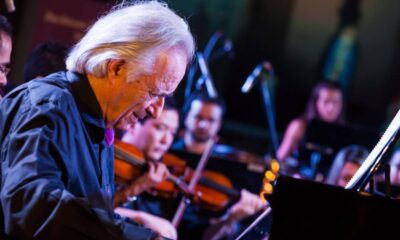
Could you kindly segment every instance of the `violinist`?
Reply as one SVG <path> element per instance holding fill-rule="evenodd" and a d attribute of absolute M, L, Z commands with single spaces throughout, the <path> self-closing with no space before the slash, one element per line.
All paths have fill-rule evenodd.
<path fill-rule="evenodd" d="M 162 215 L 161 209 L 169 209 L 173 210 L 174 206 L 169 206 L 170 201 L 166 200 L 160 201 L 151 201 L 155 197 L 145 192 L 150 190 L 155 186 L 166 179 L 170 174 L 165 164 L 159 161 L 164 154 L 169 148 L 172 143 L 175 134 L 178 128 L 178 111 L 172 98 L 166 96 L 164 107 L 158 119 L 146 118 L 133 125 L 128 127 L 122 137 L 122 141 L 130 144 L 142 152 L 148 168 L 142 175 L 137 178 L 127 187 L 117 192 L 117 197 L 126 196 L 126 198 L 135 199 L 135 201 L 127 202 L 114 210 L 122 216 L 128 217 L 138 222 L 163 236 L 173 239 L 177 238 L 177 231 L 163 213 Z M 144 202 L 143 199 L 150 199 Z"/>
<path fill-rule="evenodd" d="M 182 138 L 177 140 L 173 146 L 174 150 L 183 150 L 191 153 L 202 154 L 206 147 L 208 142 L 217 135 L 222 125 L 222 121 L 225 110 L 225 104 L 222 99 L 210 97 L 205 93 L 201 92 L 194 92 L 184 106 L 184 111 L 185 115 L 184 122 L 185 130 Z M 256 213 L 264 206 L 258 196 L 246 190 L 242 190 L 240 200 L 228 209 L 223 215 L 218 218 L 213 218 L 202 213 L 202 210 L 193 205 L 187 212 L 182 221 L 184 223 L 189 221 L 189 223 L 185 224 L 186 228 L 179 232 L 183 239 L 193 238 L 192 234 L 197 231 L 197 236 L 201 236 L 200 233 L 206 223 L 208 226 L 203 235 L 202 239 L 220 239 L 224 237 L 231 237 L 238 233 L 240 226 L 239 221 Z"/>

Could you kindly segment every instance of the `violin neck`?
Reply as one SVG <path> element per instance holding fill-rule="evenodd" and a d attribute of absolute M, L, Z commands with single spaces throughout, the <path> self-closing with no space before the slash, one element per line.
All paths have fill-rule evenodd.
<path fill-rule="evenodd" d="M 117 158 L 127 162 L 142 169 L 143 167 L 144 169 L 146 165 L 145 161 L 138 159 L 133 156 L 122 148 L 115 146 L 114 151 L 114 153 Z"/>
<path fill-rule="evenodd" d="M 235 189 L 226 187 L 220 184 L 205 177 L 201 177 L 199 181 L 199 184 L 206 186 L 221 192 L 227 195 L 233 200 L 239 200 L 240 198 L 240 192 Z"/>

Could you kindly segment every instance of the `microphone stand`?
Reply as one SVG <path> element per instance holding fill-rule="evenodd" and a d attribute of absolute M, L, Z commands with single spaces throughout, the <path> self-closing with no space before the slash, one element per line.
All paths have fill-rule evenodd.
<path fill-rule="evenodd" d="M 255 81 L 260 81 L 260 89 L 263 99 L 264 106 L 266 114 L 268 129 L 269 127 L 269 135 L 271 143 L 270 145 L 270 149 L 275 159 L 278 146 L 278 140 L 276 130 L 274 108 L 272 103 L 271 96 L 268 85 L 268 78 L 274 79 L 274 71 L 272 65 L 268 62 L 263 62 L 258 64 L 251 74 L 246 80 L 241 89 L 242 93 L 248 93 L 251 89 L 257 82 Z M 268 75 L 264 74 L 266 70 Z"/>
<path fill-rule="evenodd" d="M 265 74 L 261 74 L 260 88 L 266 113 L 267 121 L 268 121 L 269 133 L 271 142 L 272 154 L 275 159 L 278 146 L 278 141 L 276 128 L 274 112 L 272 103 L 271 96 L 268 85 L 268 78 Z M 240 240 L 249 232 L 262 220 L 268 216 L 272 212 L 271 208 L 268 204 L 265 210 L 238 236 L 235 240 Z M 273 69 L 272 68 L 268 71 L 270 78 L 274 77 Z"/>
<path fill-rule="evenodd" d="M 268 85 L 267 77 L 263 75 L 262 74 L 261 85 L 261 93 L 263 97 L 263 101 L 267 119 L 271 144 L 271 150 L 273 157 L 276 157 L 276 154 L 278 146 L 278 140 L 276 128 L 275 117 L 271 96 Z M 274 75 L 272 70 L 270 70 L 269 73 L 272 79 Z"/>
<path fill-rule="evenodd" d="M 187 83 L 186 83 L 184 95 L 186 100 L 188 99 L 191 93 L 192 88 L 193 84 L 193 80 L 198 68 L 198 64 L 196 60 L 196 63 L 193 63 L 190 67 L 188 71 Z M 219 39 L 222 35 L 222 31 L 216 31 L 209 40 L 205 48 L 204 53 L 204 59 L 207 60 L 211 53 L 215 45 Z"/>
<path fill-rule="evenodd" d="M 185 97 L 185 101 L 187 101 L 187 100 L 190 96 L 193 83 L 194 76 L 197 70 L 197 61 L 190 66 L 190 67 L 188 71 L 188 75 L 186 84 L 185 89 L 184 95 Z"/>

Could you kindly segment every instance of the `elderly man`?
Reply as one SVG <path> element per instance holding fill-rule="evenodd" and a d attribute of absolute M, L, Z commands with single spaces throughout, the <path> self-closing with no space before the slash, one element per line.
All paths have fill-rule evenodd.
<path fill-rule="evenodd" d="M 150 1 L 117 8 L 97 21 L 71 51 L 66 61 L 68 72 L 61 72 L 29 82 L 15 89 L 3 99 L 0 104 L 1 174 L 1 229 L 4 234 L 20 239 L 146 239 L 160 238 L 155 234 L 113 214 L 113 126 L 119 119 L 128 116 L 129 123 L 134 123 L 139 119 L 147 116 L 158 117 L 164 103 L 164 96 L 171 94 L 182 79 L 188 62 L 191 58 L 194 50 L 194 41 L 185 21 L 172 12 L 166 5 L 155 1 Z"/>
<path fill-rule="evenodd" d="M 9 73 L 10 69 L 9 67 L 12 48 L 12 29 L 11 25 L 5 17 L 0 15 L 0 100 L 4 93 L 4 87 L 6 86 L 7 82 L 7 74 Z"/>

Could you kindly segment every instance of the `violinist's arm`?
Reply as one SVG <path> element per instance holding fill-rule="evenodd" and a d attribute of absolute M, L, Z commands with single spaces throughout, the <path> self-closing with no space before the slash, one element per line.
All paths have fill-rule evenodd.
<path fill-rule="evenodd" d="M 139 177 L 131 184 L 126 188 L 125 188 L 116 194 L 116 199 L 123 199 L 127 200 L 129 197 L 136 196 L 151 188 L 155 186 L 166 179 L 170 174 L 169 170 L 164 163 L 155 163 L 149 162 L 149 170 Z"/>
<path fill-rule="evenodd" d="M 231 222 L 239 221 L 245 218 L 253 215 L 261 210 L 264 206 L 264 205 L 259 196 L 248 191 L 244 189 L 242 190 L 241 191 L 241 196 L 240 200 L 231 207 L 228 211 L 228 220 Z"/>
<path fill-rule="evenodd" d="M 260 211 L 264 207 L 263 203 L 258 196 L 246 190 L 242 190 L 240 200 L 236 203 L 229 209 L 225 215 L 218 219 L 214 219 L 210 221 L 210 226 L 206 230 L 203 236 L 203 239 L 219 239 L 225 236 L 232 235 L 236 233 L 238 229 L 237 223 L 241 220 L 245 218 L 253 215 Z"/>
<path fill-rule="evenodd" d="M 130 209 L 118 207 L 114 211 L 120 215 L 131 219 L 145 227 L 150 229 L 162 236 L 167 238 L 170 239 L 177 239 L 177 233 L 176 229 L 172 224 L 171 222 L 163 218 L 147 213 L 142 211 L 138 211 Z"/>

